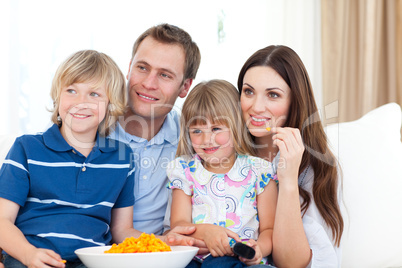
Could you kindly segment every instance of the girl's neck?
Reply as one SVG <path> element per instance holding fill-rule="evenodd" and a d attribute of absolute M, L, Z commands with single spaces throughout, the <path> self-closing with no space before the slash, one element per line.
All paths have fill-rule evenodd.
<path fill-rule="evenodd" d="M 256 137 L 255 140 L 257 156 L 266 160 L 270 162 L 272 162 L 278 152 L 278 147 L 274 145 L 273 146 L 272 134 L 268 136 L 260 137 Z"/>
<path fill-rule="evenodd" d="M 225 174 L 229 172 L 232 168 L 236 160 L 237 156 L 237 154 L 233 154 L 230 158 L 226 158 L 227 160 L 228 161 L 223 161 L 216 163 L 212 163 L 201 160 L 203 165 L 205 169 L 213 173 L 218 174 Z"/>
<path fill-rule="evenodd" d="M 76 133 L 72 132 L 70 128 L 67 128 L 62 126 L 60 129 L 61 134 L 68 144 L 78 151 L 83 155 L 87 157 L 92 150 L 95 144 L 96 136 L 96 132 L 94 133 Z"/>

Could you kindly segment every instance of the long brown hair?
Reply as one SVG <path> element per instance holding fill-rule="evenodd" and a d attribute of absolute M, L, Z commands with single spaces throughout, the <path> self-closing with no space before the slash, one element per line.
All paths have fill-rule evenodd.
<path fill-rule="evenodd" d="M 344 226 L 343 218 L 341 214 L 337 196 L 339 183 L 341 183 L 341 176 L 338 177 L 338 164 L 337 160 L 329 148 L 326 135 L 321 122 L 314 97 L 310 80 L 306 68 L 297 53 L 290 48 L 285 46 L 269 46 L 255 52 L 245 63 L 240 72 L 238 79 L 238 87 L 241 95 L 244 76 L 248 69 L 258 66 L 268 66 L 274 69 L 284 80 L 291 89 L 291 103 L 288 116 L 284 126 L 299 129 L 306 149 L 303 155 L 298 175 L 310 165 L 314 171 L 313 196 L 318 209 L 324 220 L 331 230 L 336 244 L 339 246 Z M 305 190 L 299 186 L 300 195 L 303 199 L 301 206 L 302 213 L 305 213 L 311 202 L 310 194 Z"/>

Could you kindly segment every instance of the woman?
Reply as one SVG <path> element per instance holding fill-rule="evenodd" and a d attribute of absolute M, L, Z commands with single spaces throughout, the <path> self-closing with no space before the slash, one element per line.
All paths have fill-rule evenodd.
<path fill-rule="evenodd" d="M 254 53 L 246 62 L 240 72 L 238 82 L 242 111 L 249 131 L 253 136 L 258 156 L 274 163 L 277 167 L 277 174 L 279 182 L 278 200 L 273 235 L 273 259 L 276 266 L 281 267 L 340 267 L 340 242 L 343 230 L 343 220 L 340 210 L 340 186 L 341 182 L 338 178 L 337 161 L 328 148 L 327 139 L 320 120 L 311 85 L 307 72 L 301 60 L 293 50 L 284 46 L 269 46 Z"/>

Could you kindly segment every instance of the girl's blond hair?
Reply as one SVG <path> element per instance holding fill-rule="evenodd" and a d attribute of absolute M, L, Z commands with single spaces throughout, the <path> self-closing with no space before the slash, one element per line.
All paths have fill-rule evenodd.
<path fill-rule="evenodd" d="M 229 128 L 234 142 L 234 148 L 237 154 L 243 154 L 254 155 L 251 138 L 247 130 L 241 111 L 239 99 L 239 93 L 235 87 L 230 83 L 224 80 L 212 80 L 205 82 L 201 82 L 192 89 L 183 104 L 180 125 L 181 128 L 179 142 L 176 156 L 193 156 L 195 152 L 191 144 L 189 133 L 189 127 L 198 124 L 205 124 L 208 120 L 213 124 L 223 124 Z"/>
<path fill-rule="evenodd" d="M 109 103 L 104 120 L 99 125 L 98 130 L 101 135 L 108 136 L 115 126 L 118 117 L 124 113 L 127 102 L 127 94 L 125 88 L 125 78 L 118 66 L 110 57 L 103 53 L 92 50 L 83 50 L 75 53 L 66 59 L 58 68 L 53 79 L 51 89 L 51 97 L 53 101 L 52 118 L 52 122 L 60 126 L 62 122 L 58 121 L 59 112 L 60 96 L 62 88 L 77 83 L 93 83 L 94 87 L 105 86 L 106 93 L 109 99 Z"/>

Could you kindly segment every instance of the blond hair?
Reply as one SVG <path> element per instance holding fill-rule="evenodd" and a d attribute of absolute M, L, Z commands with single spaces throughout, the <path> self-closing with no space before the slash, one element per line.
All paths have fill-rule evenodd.
<path fill-rule="evenodd" d="M 52 118 L 52 122 L 60 126 L 61 122 L 58 120 L 59 112 L 60 96 L 62 88 L 77 83 L 93 83 L 96 88 L 104 84 L 109 103 L 104 120 L 99 125 L 98 130 L 101 135 L 108 136 L 115 126 L 118 117 L 124 113 L 127 102 L 127 94 L 125 88 L 125 78 L 118 66 L 110 57 L 103 53 L 92 50 L 82 50 L 73 54 L 64 61 L 58 68 L 53 79 L 51 89 L 51 97 L 53 101 Z"/>
<path fill-rule="evenodd" d="M 195 152 L 191 144 L 189 132 L 189 127 L 198 124 L 205 124 L 208 120 L 214 124 L 223 124 L 229 128 L 234 142 L 234 148 L 237 154 L 248 155 L 254 155 L 251 138 L 247 130 L 246 125 L 242 116 L 239 98 L 239 93 L 235 87 L 230 83 L 224 80 L 211 80 L 206 82 L 202 82 L 196 85 L 190 92 L 183 105 L 180 126 L 181 128 L 179 142 L 176 156 L 193 156 Z"/>

